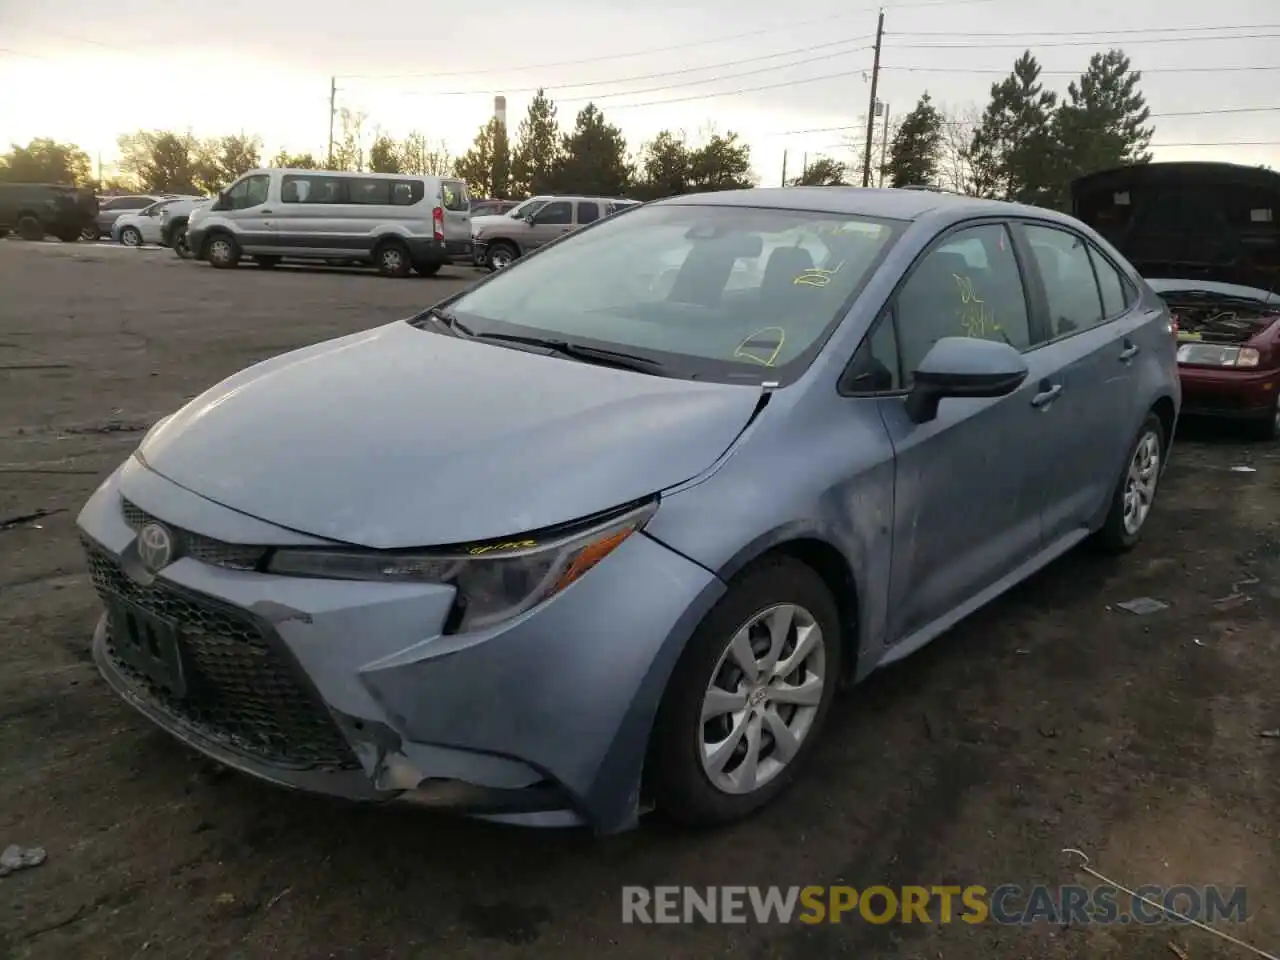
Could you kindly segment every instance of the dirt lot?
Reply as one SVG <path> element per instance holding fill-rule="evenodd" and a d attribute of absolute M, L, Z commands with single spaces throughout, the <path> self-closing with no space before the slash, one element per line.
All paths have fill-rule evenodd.
<path fill-rule="evenodd" d="M 89 662 L 88 639 L 97 611 L 72 531 L 76 510 L 156 418 L 256 358 L 403 316 L 467 277 L 391 281 L 348 273 L 242 269 L 231 275 L 176 260 L 170 253 L 0 241 L 0 842 L 46 847 L 46 863 L 0 880 L 0 957 L 345 958 L 608 956 L 643 958 L 874 958 L 1229 958 L 1249 954 L 1188 927 L 935 926 L 622 926 L 622 884 L 983 884 L 1085 881 L 1058 852 L 1067 845 L 1088 851 L 1101 871 L 1124 884 L 1247 884 L 1249 922 L 1229 931 L 1272 951 L 1280 949 L 1280 741 L 1262 734 L 1280 727 L 1274 616 L 1280 608 L 1280 461 L 1277 449 L 1202 429 L 1182 436 L 1144 546 L 1118 563 L 1075 553 L 902 665 L 877 676 L 840 704 L 808 778 L 756 821 L 716 834 L 688 837 L 659 823 L 601 842 L 575 832 L 526 832 L 395 809 L 356 809 L 276 790 L 209 766 L 160 734 L 109 693 Z M 1142 595 L 1169 601 L 1168 610 L 1137 617 L 1114 605 Z M 49 516 L 3 525 L 4 520 L 45 511 Z"/>

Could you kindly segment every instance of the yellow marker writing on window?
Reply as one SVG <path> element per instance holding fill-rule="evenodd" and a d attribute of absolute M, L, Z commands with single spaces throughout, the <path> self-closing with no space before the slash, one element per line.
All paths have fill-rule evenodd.
<path fill-rule="evenodd" d="M 967 336 L 973 338 L 985 338 L 988 333 L 998 333 L 1001 327 L 995 323 L 993 312 L 985 306 L 985 301 L 977 295 L 972 279 L 967 276 L 952 274 L 960 293 L 960 306 L 957 312 L 960 324 L 964 327 Z"/>
<path fill-rule="evenodd" d="M 843 266 L 843 261 L 831 270 L 814 267 L 804 270 L 793 279 L 793 285 L 806 285 L 818 287 L 825 287 Z"/>
<path fill-rule="evenodd" d="M 774 365 L 785 342 L 785 332 L 784 328 L 773 326 L 764 328 L 752 334 L 739 344 L 732 355 L 736 358 L 749 360 L 770 367 Z M 763 356 L 750 352 L 756 350 L 767 355 Z"/>

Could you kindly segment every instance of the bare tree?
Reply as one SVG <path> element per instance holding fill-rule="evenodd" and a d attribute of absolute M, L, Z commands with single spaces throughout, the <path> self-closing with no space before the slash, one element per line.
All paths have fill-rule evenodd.
<path fill-rule="evenodd" d="M 942 132 L 943 136 L 942 155 L 939 170 L 942 187 L 958 193 L 973 194 L 973 167 L 969 152 L 975 131 L 981 123 L 981 110 L 974 104 L 964 106 L 941 110 L 944 119 Z"/>

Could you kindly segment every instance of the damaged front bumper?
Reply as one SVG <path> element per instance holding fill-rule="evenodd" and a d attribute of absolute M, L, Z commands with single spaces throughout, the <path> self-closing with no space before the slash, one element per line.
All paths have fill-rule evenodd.
<path fill-rule="evenodd" d="M 587 576 L 547 603 L 499 627 L 471 634 L 441 635 L 454 596 L 451 586 L 321 580 L 267 575 L 252 568 L 253 550 L 323 543 L 220 507 L 162 478 L 133 459 L 110 477 L 94 494 L 78 518 L 96 588 L 108 607 L 94 631 L 93 655 L 103 677 L 127 702 L 179 739 L 225 765 L 284 787 L 360 800 L 407 802 L 537 827 L 586 824 L 604 834 L 634 827 L 640 811 L 640 776 L 651 721 L 668 676 L 691 628 L 724 589 L 715 577 L 645 536 L 633 536 Z M 154 575 L 141 562 L 138 531 L 156 519 L 186 540 L 186 553 Z"/>

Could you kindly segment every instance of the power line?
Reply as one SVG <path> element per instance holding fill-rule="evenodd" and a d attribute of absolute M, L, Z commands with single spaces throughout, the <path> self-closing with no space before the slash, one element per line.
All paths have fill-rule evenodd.
<path fill-rule="evenodd" d="M 1144 76 L 1148 74 L 1185 74 L 1272 71 L 1280 70 L 1280 65 L 1233 65 L 1217 67 L 1186 67 L 1148 68 L 1138 71 Z M 884 65 L 880 69 L 901 72 L 922 72 L 960 74 L 1010 75 L 1012 71 L 1007 68 L 967 68 L 920 66 L 900 66 Z M 1076 70 L 1040 70 L 1040 76 L 1067 76 L 1078 77 L 1082 71 Z"/>
<path fill-rule="evenodd" d="M 512 89 L 507 87 L 500 88 L 503 94 L 535 93 L 540 90 L 569 90 L 607 85 L 622 84 L 720 69 L 727 67 L 842 46 L 863 42 L 871 39 L 870 35 L 853 37 L 815 45 L 717 63 L 647 74 L 552 85 L 544 84 L 538 86 Z M 834 58 L 856 52 L 860 47 L 847 50 L 841 50 L 788 63 L 778 64 L 741 72 L 724 77 L 713 77 L 660 87 L 639 90 L 604 93 L 580 100 L 641 94 L 683 87 L 696 84 L 759 74 Z M 451 91 L 401 91 L 426 96 L 464 96 L 487 95 L 498 91 L 494 88 Z"/>
<path fill-rule="evenodd" d="M 774 34 L 845 19 L 858 14 L 879 11 L 883 6 L 878 5 L 845 11 L 839 14 L 808 20 L 791 22 L 744 32 L 686 42 L 678 44 L 629 52 L 622 52 L 593 57 L 518 66 L 506 66 L 464 71 L 381 75 L 355 74 L 339 75 L 339 79 L 407 79 L 421 77 L 439 78 L 483 75 L 501 72 L 514 73 L 602 62 L 612 62 L 620 59 L 650 55 L 688 49 L 758 36 Z M 946 7 L 998 2 L 1000 0 L 920 0 L 916 2 L 899 3 L 887 9 L 891 10 Z"/>
<path fill-rule="evenodd" d="M 636 103 L 610 105 L 609 109 L 613 111 L 627 109 L 706 100 L 795 86 L 829 80 L 843 79 L 866 75 L 868 71 L 860 69 L 794 80 L 742 88 L 720 92 Z"/>
<path fill-rule="evenodd" d="M 1257 113 L 1280 112 L 1280 105 L 1270 106 L 1221 108 L 1203 110 L 1179 111 L 1153 113 L 1148 114 L 1150 119 L 1163 119 L 1167 118 Z M 771 137 L 794 136 L 809 134 L 836 132 L 858 129 L 859 124 L 782 131 L 766 134 Z M 952 121 L 942 120 L 942 126 L 964 126 L 968 121 Z"/>
<path fill-rule="evenodd" d="M 1205 141 L 1207 142 L 1152 143 L 1148 146 L 1154 148 L 1197 147 L 1242 146 L 1280 146 L 1280 141 Z"/>
<path fill-rule="evenodd" d="M 983 41 L 977 41 L 962 43 L 894 43 L 894 49 L 999 49 L 1003 48 L 1030 49 L 1036 50 L 1044 48 L 1067 47 L 1097 47 L 1105 45 L 1096 39 L 1081 39 L 1079 40 L 1040 42 L 1034 40 L 1015 43 L 991 43 Z M 1158 37 L 1143 39 L 1125 40 L 1126 45 L 1141 45 L 1167 43 L 1200 43 L 1214 41 L 1235 41 L 1257 39 L 1280 39 L 1280 34 L 1250 34 L 1218 35 L 1195 37 Z"/>
<path fill-rule="evenodd" d="M 929 36 L 956 37 L 1004 37 L 1055 36 L 1142 35 L 1173 32 L 1194 33 L 1209 31 L 1234 30 L 1280 30 L 1280 23 L 1273 24 L 1247 24 L 1179 27 L 1058 31 L 1014 31 L 1010 32 L 956 31 L 894 31 L 889 35 L 896 36 L 920 37 Z"/>

